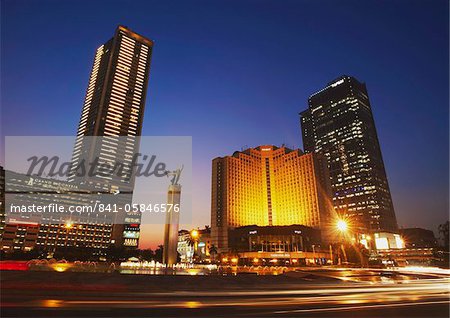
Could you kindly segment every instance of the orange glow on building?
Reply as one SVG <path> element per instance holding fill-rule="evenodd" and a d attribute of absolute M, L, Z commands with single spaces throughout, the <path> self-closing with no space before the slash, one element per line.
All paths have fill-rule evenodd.
<path fill-rule="evenodd" d="M 267 226 L 280 226 L 298 224 L 318 228 L 327 223 L 331 213 L 329 205 L 331 194 L 328 172 L 325 159 L 319 154 L 304 154 L 300 149 L 292 150 L 286 147 L 266 146 L 254 147 L 241 152 L 236 152 L 231 156 L 214 159 L 212 167 L 212 241 L 222 252 L 228 249 L 228 228 L 250 225 Z"/>

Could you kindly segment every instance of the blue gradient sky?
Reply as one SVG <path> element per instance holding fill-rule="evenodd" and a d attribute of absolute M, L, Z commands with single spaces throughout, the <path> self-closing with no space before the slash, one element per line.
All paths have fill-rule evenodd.
<path fill-rule="evenodd" d="M 399 224 L 405 226 L 418 226 L 434 229 L 448 218 L 448 163 L 449 49 L 448 0 L 420 1 L 179 1 L 72 1 L 2 0 L 1 16 L 1 71 L 2 135 L 75 135 L 95 48 L 111 37 L 117 24 L 123 24 L 155 41 L 143 135 L 191 135 L 193 139 L 194 181 L 193 196 L 194 227 L 210 223 L 210 171 L 212 158 L 227 155 L 245 146 L 286 143 L 292 147 L 302 147 L 298 112 L 306 108 L 308 96 L 341 74 L 352 75 L 367 83 Z M 143 246 L 152 246 L 161 242 L 161 226 L 145 230 Z"/>

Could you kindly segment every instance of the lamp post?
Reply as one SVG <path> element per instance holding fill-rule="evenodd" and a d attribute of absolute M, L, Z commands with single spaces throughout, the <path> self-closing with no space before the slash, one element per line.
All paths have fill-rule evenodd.
<path fill-rule="evenodd" d="M 313 262 L 315 266 L 316 264 L 316 257 L 315 250 L 315 246 L 313 243 L 312 247 L 313 255 Z"/>
<path fill-rule="evenodd" d="M 195 255 L 197 251 L 198 246 L 199 232 L 198 230 L 194 229 L 195 230 L 191 230 L 190 235 L 191 239 L 193 242 L 193 250 L 194 248 L 193 255 L 193 260 L 194 262 Z"/>
<path fill-rule="evenodd" d="M 345 263 L 346 261 L 347 263 L 347 258 L 344 246 L 344 240 L 345 234 L 348 230 L 348 224 L 345 220 L 341 219 L 337 221 L 336 226 L 337 229 L 341 235 L 341 249 L 344 256 Z M 339 256 L 338 261 L 338 265 L 341 265 L 341 259 Z"/>

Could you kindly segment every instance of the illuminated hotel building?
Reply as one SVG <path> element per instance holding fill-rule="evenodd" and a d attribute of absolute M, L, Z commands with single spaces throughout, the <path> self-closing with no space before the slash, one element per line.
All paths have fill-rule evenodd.
<path fill-rule="evenodd" d="M 304 150 L 308 153 L 322 153 L 327 159 L 332 184 L 334 206 L 337 213 L 349 219 L 355 229 L 373 231 L 397 231 L 397 223 L 374 121 L 366 85 L 349 76 L 343 76 L 331 82 L 324 88 L 310 96 L 308 100 L 309 108 L 300 114 Z"/>
<path fill-rule="evenodd" d="M 297 224 L 319 229 L 328 222 L 332 210 L 331 199 L 331 191 L 326 163 L 322 156 L 317 154 L 303 154 L 301 150 L 292 150 L 283 146 L 279 148 L 275 146 L 261 146 L 241 151 L 237 151 L 231 156 L 215 158 L 212 163 L 212 205 L 211 228 L 212 243 L 222 252 L 229 250 L 229 232 L 235 228 L 248 225 L 265 226 L 281 226 Z"/>

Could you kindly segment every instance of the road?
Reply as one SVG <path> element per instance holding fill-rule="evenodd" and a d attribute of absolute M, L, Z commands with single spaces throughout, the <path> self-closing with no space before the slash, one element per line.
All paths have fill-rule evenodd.
<path fill-rule="evenodd" d="M 357 270 L 314 270 L 306 269 L 299 272 L 293 272 L 277 276 L 240 275 L 234 276 L 164 276 L 85 273 L 23 272 L 1 272 L 2 288 L 1 301 L 3 317 L 39 317 L 62 316 L 105 317 L 228 317 L 232 316 L 255 317 L 449 317 L 449 275 L 391 271 Z"/>

